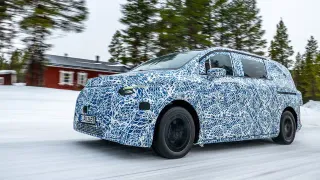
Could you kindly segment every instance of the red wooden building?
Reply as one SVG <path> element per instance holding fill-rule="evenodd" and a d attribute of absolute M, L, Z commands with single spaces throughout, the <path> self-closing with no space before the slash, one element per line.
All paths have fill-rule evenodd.
<path fill-rule="evenodd" d="M 11 84 L 16 83 L 17 78 L 17 74 L 16 71 L 12 70 L 0 70 L 0 85 L 13 85 Z"/>
<path fill-rule="evenodd" d="M 50 88 L 64 89 L 77 90 L 81 90 L 85 85 L 88 79 L 105 75 L 108 75 L 125 72 L 129 70 L 127 66 L 121 64 L 99 61 L 99 56 L 96 57 L 96 60 L 90 60 L 75 58 L 70 57 L 66 56 L 46 55 L 46 61 L 45 66 L 42 71 L 43 73 L 41 78 L 42 86 Z M 31 85 L 36 84 L 32 81 L 35 81 L 34 78 L 29 77 L 27 73 L 26 80 L 26 84 Z"/>

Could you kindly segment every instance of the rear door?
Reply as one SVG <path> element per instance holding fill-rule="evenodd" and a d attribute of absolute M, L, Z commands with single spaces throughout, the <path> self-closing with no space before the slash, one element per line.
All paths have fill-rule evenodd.
<path fill-rule="evenodd" d="M 264 59 L 244 54 L 232 53 L 232 56 L 235 62 L 239 63 L 238 69 L 238 73 L 239 85 L 245 89 L 242 94 L 242 98 L 240 103 L 242 107 L 246 110 L 244 115 L 246 127 L 244 128 L 247 132 L 246 134 L 250 136 L 261 137 L 271 135 L 274 128 L 274 119 L 272 113 L 272 109 L 275 96 L 274 97 L 273 88 L 269 86 L 271 81 L 267 78 L 267 74 L 264 62 Z"/>
<path fill-rule="evenodd" d="M 272 130 L 273 134 L 278 135 L 280 128 L 279 124 L 280 124 L 281 115 L 283 111 L 286 107 L 294 107 L 301 104 L 301 93 L 297 91 L 297 90 L 294 83 L 290 73 L 285 67 L 276 62 L 269 60 L 271 61 L 266 61 L 266 65 L 268 72 L 269 86 L 272 87 L 273 93 L 276 97 L 273 101 L 272 104 L 272 116 L 274 124 L 274 128 Z M 297 108 L 297 113 L 299 110 L 299 108 Z"/>

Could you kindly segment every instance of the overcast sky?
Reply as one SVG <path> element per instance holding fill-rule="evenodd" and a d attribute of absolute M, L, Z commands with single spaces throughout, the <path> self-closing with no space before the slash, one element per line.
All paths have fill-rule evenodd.
<path fill-rule="evenodd" d="M 69 56 L 89 59 L 94 59 L 96 55 L 99 55 L 103 61 L 107 61 L 110 56 L 108 52 L 108 46 L 115 31 L 123 27 L 119 22 L 119 18 L 121 17 L 120 4 L 126 3 L 126 0 L 87 0 L 87 5 L 91 14 L 86 22 L 86 30 L 80 34 L 62 34 L 62 37 L 58 38 L 61 34 L 56 34 L 49 42 L 53 44 L 54 46 L 49 53 L 56 55 L 64 55 L 66 52 Z M 320 0 L 257 0 L 260 10 L 260 14 L 263 18 L 263 27 L 266 31 L 265 38 L 270 42 L 274 35 L 276 30 L 276 25 L 280 20 L 282 18 L 288 29 L 289 37 L 292 41 L 292 44 L 296 53 L 298 51 L 303 52 L 308 39 L 313 34 L 317 40 L 320 40 L 320 24 L 318 19 L 320 16 Z"/>

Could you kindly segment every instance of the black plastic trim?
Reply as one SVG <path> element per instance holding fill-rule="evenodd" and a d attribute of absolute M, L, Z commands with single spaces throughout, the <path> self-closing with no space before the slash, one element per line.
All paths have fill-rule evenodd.
<path fill-rule="evenodd" d="M 150 110 L 150 103 L 146 102 L 140 102 L 139 105 L 139 110 Z"/>
<path fill-rule="evenodd" d="M 297 95 L 297 93 L 291 92 L 278 91 L 277 93 L 280 94 L 293 95 Z"/>

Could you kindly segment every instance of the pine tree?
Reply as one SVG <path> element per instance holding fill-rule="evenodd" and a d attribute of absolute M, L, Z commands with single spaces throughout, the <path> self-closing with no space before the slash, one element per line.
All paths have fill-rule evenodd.
<path fill-rule="evenodd" d="M 306 51 L 304 55 L 306 59 L 307 58 L 310 57 L 308 58 L 312 59 L 312 61 L 313 63 L 318 52 L 318 44 L 317 40 L 315 40 L 314 36 L 311 36 L 306 47 Z"/>
<path fill-rule="evenodd" d="M 296 86 L 298 90 L 302 92 L 303 93 L 301 78 L 302 78 L 303 63 L 303 59 L 302 55 L 298 52 L 296 56 L 296 58 L 293 70 L 293 78 Z"/>
<path fill-rule="evenodd" d="M 214 14 L 215 4 L 214 0 L 210 0 L 212 1 L 208 1 L 207 4 L 208 4 L 205 12 L 203 16 L 202 30 L 202 34 L 206 35 L 208 40 L 210 44 L 210 46 L 214 45 L 214 42 L 215 28 L 217 25 L 217 23 L 214 18 Z"/>
<path fill-rule="evenodd" d="M 52 30 L 60 30 L 68 32 L 70 31 L 77 32 L 81 32 L 84 28 L 83 22 L 86 18 L 88 13 L 85 5 L 85 1 L 83 0 L 57 1 L 53 0 L 48 0 L 44 1 L 24 1 L 21 5 L 23 8 L 22 14 L 24 15 L 20 22 L 20 26 L 23 31 L 29 36 L 23 40 L 29 45 L 33 45 L 45 49 L 50 47 L 50 45 L 45 43 L 46 38 L 50 35 Z"/>
<path fill-rule="evenodd" d="M 210 31 L 208 34 L 212 37 L 211 39 L 211 43 L 218 46 L 222 47 L 224 46 L 228 46 L 229 42 L 230 34 L 229 30 L 230 30 L 228 22 L 229 22 L 232 17 L 230 11 L 228 0 L 215 0 L 212 9 L 213 17 L 211 21 L 210 21 L 213 27 L 212 26 L 212 30 L 211 34 Z"/>
<path fill-rule="evenodd" d="M 228 19 L 228 23 L 227 27 L 230 28 L 230 32 L 226 35 L 231 38 L 229 38 L 230 42 L 228 46 L 234 49 L 242 50 L 260 55 L 262 55 L 265 53 L 263 51 L 266 46 L 266 41 L 263 37 L 265 32 L 262 28 L 262 18 L 259 14 L 259 10 L 256 4 L 256 0 L 233 0 L 229 5 L 228 10 L 229 14 L 232 18 Z"/>
<path fill-rule="evenodd" d="M 22 70 L 26 62 L 25 61 L 23 52 L 20 50 L 14 50 L 12 54 L 10 59 L 9 68 L 9 69 L 14 70 L 17 72 L 17 81 L 19 82 L 23 82 L 25 74 Z"/>
<path fill-rule="evenodd" d="M 315 77 L 314 76 L 315 80 L 316 84 L 315 83 L 316 89 L 316 96 L 315 100 L 318 101 L 320 101 L 320 53 L 317 53 L 316 58 L 315 56 L 314 68 L 313 66 L 315 73 L 314 71 Z"/>
<path fill-rule="evenodd" d="M 3 51 L 7 50 L 12 47 L 11 42 L 13 38 L 14 38 L 16 33 L 14 23 L 14 19 L 16 11 L 19 9 L 15 0 L 0 0 L 0 51 L 5 52 Z"/>
<path fill-rule="evenodd" d="M 186 23 L 185 17 L 183 14 L 184 5 L 182 0 L 166 0 L 165 5 L 161 8 L 160 9 L 160 19 L 157 25 L 157 30 L 156 30 L 159 34 L 158 41 L 157 45 L 159 49 L 159 52 L 157 52 L 158 57 L 159 56 L 167 54 L 174 52 L 181 51 L 187 48 L 188 46 L 187 42 L 184 39 L 186 32 Z"/>
<path fill-rule="evenodd" d="M 52 32 L 52 30 L 61 30 L 67 32 L 71 31 L 76 32 L 81 32 L 84 28 L 83 22 L 86 18 L 88 13 L 85 4 L 85 0 L 54 1 L 56 0 L 42 0 L 40 1 L 21 1 L 21 6 L 22 8 L 21 13 L 23 17 L 19 23 L 21 28 L 27 35 L 23 40 L 26 44 L 28 51 L 30 61 L 29 65 L 32 70 L 29 71 L 30 78 L 33 84 L 32 85 L 42 85 L 43 64 L 45 60 L 44 55 L 45 51 L 49 49 L 52 46 L 46 42 L 47 38 Z"/>
<path fill-rule="evenodd" d="M 18 72 L 19 73 L 22 68 L 24 62 L 23 61 L 22 55 L 23 55 L 21 51 L 17 50 L 16 50 L 14 51 L 13 52 L 11 56 L 10 61 L 10 62 L 9 66 L 11 70 L 14 70 Z"/>
<path fill-rule="evenodd" d="M 186 22 L 186 34 L 185 39 L 188 44 L 188 49 L 192 49 L 205 48 L 211 46 L 210 38 L 207 34 L 203 33 L 204 29 L 204 26 L 207 22 L 211 12 L 210 4 L 211 0 L 196 0 L 198 1 L 190 0 L 186 0 L 185 2 L 185 6 L 183 14 L 184 14 Z"/>
<path fill-rule="evenodd" d="M 315 58 L 315 63 L 314 61 L 315 65 L 315 70 L 318 78 L 319 76 L 320 78 L 320 52 L 318 52 Z"/>
<path fill-rule="evenodd" d="M 277 30 L 276 34 L 271 42 L 271 45 L 269 49 L 269 57 L 274 60 L 278 62 L 287 67 L 287 68 L 291 66 L 293 62 L 290 58 L 294 53 L 293 51 L 293 47 L 291 46 L 290 45 L 290 41 L 287 32 L 287 28 L 284 23 L 282 18 L 277 26 Z"/>
<path fill-rule="evenodd" d="M 9 66 L 8 62 L 6 60 L 3 55 L 0 55 L 0 70 L 7 70 Z"/>
<path fill-rule="evenodd" d="M 120 22 L 128 27 L 123 31 L 123 39 L 126 44 L 126 48 L 129 56 L 128 61 L 134 64 L 138 64 L 149 59 L 153 56 L 154 52 L 154 43 L 155 39 L 154 35 L 155 27 L 155 16 L 157 12 L 156 3 L 157 5 L 157 0 L 128 0 L 126 4 L 122 6 L 122 10 L 123 16 L 120 20 Z"/>
<path fill-rule="evenodd" d="M 109 52 L 111 56 L 111 59 L 110 57 L 109 62 L 119 62 L 124 64 L 128 63 L 125 60 L 125 49 L 123 45 L 123 41 L 121 32 L 120 31 L 116 31 L 116 32 L 113 36 L 112 40 L 109 46 Z"/>
<path fill-rule="evenodd" d="M 318 54 L 318 44 L 316 40 L 315 40 L 313 36 L 311 36 L 306 47 L 306 51 L 304 55 L 305 61 L 303 68 L 302 75 L 303 73 L 302 88 L 305 93 L 304 96 L 306 100 L 310 100 L 310 99 L 314 100 L 318 100 L 320 97 L 320 82 L 318 76 L 319 76 L 316 64 L 316 58 Z"/>
<path fill-rule="evenodd" d="M 204 48 L 208 47 L 212 45 L 211 41 L 211 37 L 213 32 L 214 25 L 212 23 L 212 4 L 211 0 L 200 0 L 196 1 L 192 0 L 166 0 L 165 4 L 160 10 L 160 20 L 158 24 L 159 40 L 158 39 L 159 53 L 156 55 L 162 55 L 177 51 L 180 51 L 193 49 Z"/>

